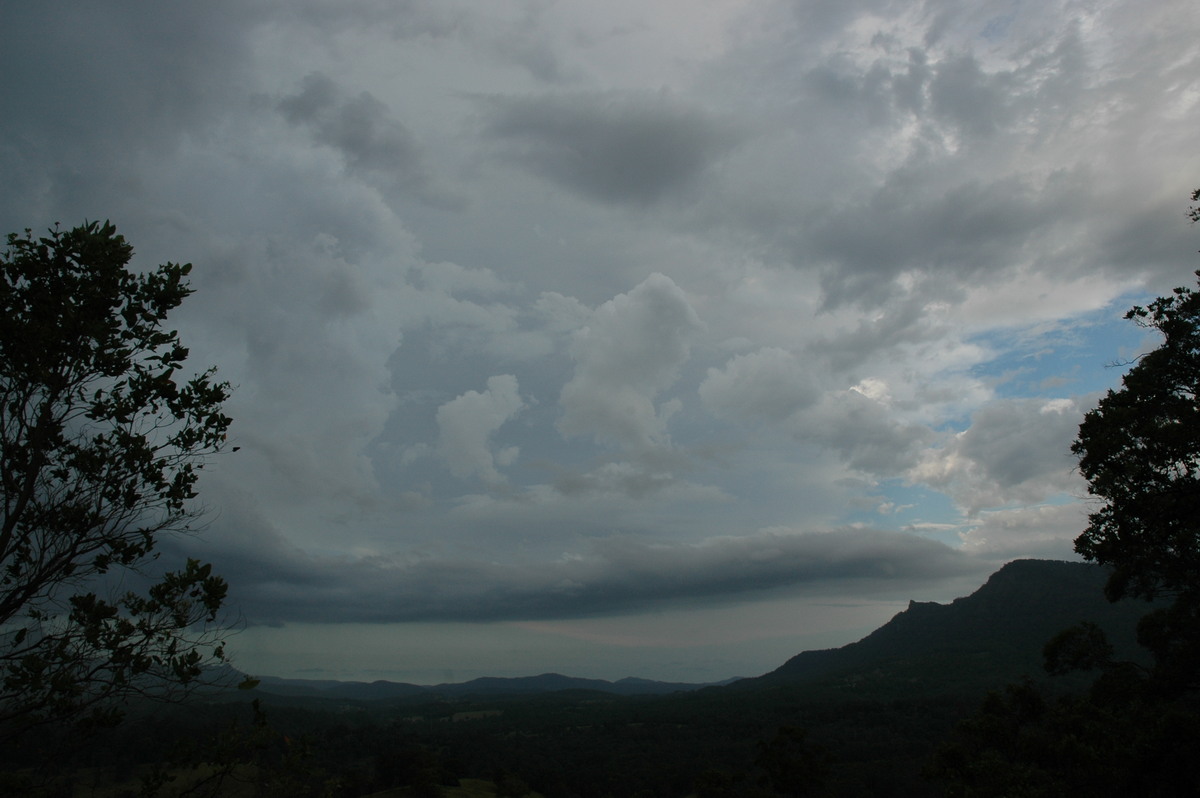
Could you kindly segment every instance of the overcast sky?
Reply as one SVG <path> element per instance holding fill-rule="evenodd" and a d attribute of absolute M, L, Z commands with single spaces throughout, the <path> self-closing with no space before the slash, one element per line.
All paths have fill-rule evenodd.
<path fill-rule="evenodd" d="M 915 600 L 947 600 L 970 592 L 1007 559 L 1067 556 L 1086 519 L 1085 489 L 1068 451 L 1082 414 L 1153 339 L 1120 318 L 1129 306 L 1194 280 L 1200 236 L 1184 215 L 1200 176 L 1200 5 L 1193 0 L 650 0 L 475 2 L 448 0 L 212 0 L 202 3 L 2 1 L 0 15 L 0 225 L 3 232 L 110 218 L 135 246 L 139 267 L 190 260 L 196 292 L 174 316 L 198 369 L 212 363 L 237 387 L 228 407 L 237 451 L 213 459 L 200 486 L 209 524 L 199 538 L 167 543 L 167 556 L 203 556 L 231 581 L 231 609 L 244 628 L 230 646 L 239 668 L 269 675 L 435 681 L 541 673 L 702 681 L 767 672 L 801 649 L 849 643 Z"/>

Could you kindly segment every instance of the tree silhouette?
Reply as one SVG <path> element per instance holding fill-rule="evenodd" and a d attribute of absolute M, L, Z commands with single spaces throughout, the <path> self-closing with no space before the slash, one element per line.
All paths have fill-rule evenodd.
<path fill-rule="evenodd" d="M 169 263 L 142 274 L 127 269 L 133 249 L 111 224 L 90 223 L 68 230 L 54 229 L 45 237 L 9 235 L 0 272 L 0 739 L 38 721 L 68 718 L 104 723 L 119 717 L 115 698 L 194 683 L 208 662 L 224 658 L 218 630 L 213 627 L 227 587 L 208 565 L 192 560 L 137 593 L 121 583 L 143 581 L 161 533 L 187 530 L 196 479 L 206 456 L 223 448 L 230 420 L 220 411 L 230 387 L 215 380 L 213 368 L 182 380 L 180 376 L 187 353 L 176 332 L 162 327 L 168 313 L 192 292 L 185 281 L 191 266 Z"/>
<path fill-rule="evenodd" d="M 1125 317 L 1162 335 L 1160 346 L 1135 360 L 1118 390 L 1110 390 L 1083 420 L 1072 448 L 1091 494 L 1104 501 L 1074 545 L 1078 554 L 1111 570 L 1104 590 L 1109 601 L 1135 596 L 1157 603 L 1138 623 L 1138 642 L 1153 655 L 1153 668 L 1113 659 L 1113 649 L 1098 626 L 1085 623 L 1058 634 L 1045 648 L 1046 671 L 1057 676 L 1074 671 L 1100 671 L 1086 694 L 1049 697 L 1030 681 L 991 695 L 978 714 L 961 725 L 954 741 L 937 755 L 930 774 L 947 782 L 948 796 L 1054 796 L 1074 793 L 1098 796 L 1174 796 L 1200 793 L 1200 768 L 1193 754 L 1200 742 L 1200 560 L 1200 292 L 1182 286 L 1144 306 L 1134 306 Z M 1200 209 L 1191 208 L 1188 216 L 1200 220 Z"/>
<path fill-rule="evenodd" d="M 1076 551 L 1086 558 L 1112 568 L 1105 592 L 1111 601 L 1128 596 L 1171 601 L 1170 606 L 1157 608 L 1139 625 L 1139 640 L 1156 657 L 1156 676 L 1161 686 L 1179 689 L 1196 686 L 1200 670 L 1200 293 L 1183 286 L 1143 307 L 1135 305 L 1125 317 L 1162 334 L 1161 346 L 1139 358 L 1123 379 L 1120 390 L 1111 390 L 1085 417 L 1073 448 L 1092 494 L 1104 500 L 1104 505 L 1090 516 L 1090 524 L 1075 542 Z"/>

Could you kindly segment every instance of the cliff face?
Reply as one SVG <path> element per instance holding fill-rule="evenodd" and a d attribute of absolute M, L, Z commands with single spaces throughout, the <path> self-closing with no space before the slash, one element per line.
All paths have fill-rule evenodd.
<path fill-rule="evenodd" d="M 947 604 L 911 601 L 908 608 L 862 640 L 837 649 L 803 652 L 755 682 L 794 683 L 840 677 L 861 677 L 861 671 L 929 684 L 941 678 L 948 685 L 1042 676 L 1042 648 L 1051 637 L 1066 628 L 1085 620 L 1100 624 L 1117 648 L 1118 656 L 1135 657 L 1138 651 L 1133 634 L 1137 620 L 1149 609 L 1143 602 L 1108 603 L 1102 592 L 1107 573 L 1098 566 L 1081 563 L 1021 559 L 1008 564 L 991 576 L 976 592 Z"/>

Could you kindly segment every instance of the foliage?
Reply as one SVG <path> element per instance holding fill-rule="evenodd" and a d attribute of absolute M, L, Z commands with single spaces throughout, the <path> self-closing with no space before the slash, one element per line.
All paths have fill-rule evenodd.
<path fill-rule="evenodd" d="M 1192 753 L 1200 742 L 1200 709 L 1193 701 L 1159 702 L 1142 693 L 1145 682 L 1130 671 L 1110 671 L 1098 680 L 1089 694 L 1052 697 L 1028 681 L 991 694 L 978 713 L 959 727 L 954 743 L 941 749 L 930 768 L 930 775 L 947 783 L 946 795 L 967 798 L 997 798 L 1014 796 L 1054 798 L 1072 794 L 1095 796 L 1174 796 L 1196 794 L 1200 784 L 1200 771 Z"/>
<path fill-rule="evenodd" d="M 1071 672 L 1093 670 L 1109 666 L 1113 661 L 1113 647 L 1100 627 L 1092 622 L 1083 622 L 1059 633 L 1047 643 L 1044 650 L 1045 670 L 1052 675 L 1064 675 Z"/>
<path fill-rule="evenodd" d="M 162 327 L 167 315 L 192 292 L 185 280 L 191 265 L 169 263 L 143 274 L 126 269 L 133 249 L 111 224 L 90 223 L 69 230 L 53 229 L 44 237 L 10 235 L 0 266 L 0 736 L 9 736 L 40 720 L 70 718 L 109 723 L 119 715 L 113 700 L 133 693 L 193 683 L 208 662 L 224 657 L 214 623 L 227 587 L 206 565 L 190 559 L 182 569 L 164 574 L 139 594 L 126 585 L 143 579 L 161 533 L 187 530 L 196 479 L 206 456 L 222 449 L 230 421 L 220 410 L 230 388 L 208 370 L 183 380 L 179 375 L 188 354 L 175 331 Z"/>
<path fill-rule="evenodd" d="M 1079 457 L 1079 469 L 1089 483 L 1089 492 L 1105 501 L 1104 507 L 1091 515 L 1088 529 L 1076 540 L 1076 548 L 1085 558 L 1114 567 L 1106 592 L 1111 600 L 1127 595 L 1153 598 L 1161 594 L 1173 596 L 1200 590 L 1200 405 L 1197 401 L 1200 388 L 1200 293 L 1181 286 L 1172 295 L 1158 298 L 1146 307 L 1134 306 L 1125 317 L 1163 334 L 1161 346 L 1140 358 L 1123 378 L 1121 390 L 1110 390 L 1095 409 L 1086 414 L 1072 451 Z"/>
<path fill-rule="evenodd" d="M 146 798 L 172 798 L 176 796 L 188 796 L 192 798 L 221 798 L 244 795 L 259 798 L 331 798 L 342 794 L 341 782 L 314 765 L 313 742 L 305 736 L 294 738 L 279 731 L 268 722 L 267 715 L 258 699 L 251 703 L 252 720 L 248 725 L 236 720 L 201 743 L 185 738 L 166 762 L 151 769 L 142 779 L 142 795 Z"/>
<path fill-rule="evenodd" d="M 1156 679 L 1163 689 L 1178 690 L 1200 685 L 1200 526 L 1200 293 L 1183 286 L 1143 307 L 1134 306 L 1125 317 L 1162 334 L 1161 346 L 1140 358 L 1124 377 L 1121 390 L 1109 391 L 1096 408 L 1086 414 L 1073 448 L 1091 492 L 1106 503 L 1090 517 L 1090 525 L 1076 541 L 1076 550 L 1086 558 L 1113 568 L 1105 592 L 1112 601 L 1127 595 L 1171 600 L 1171 606 L 1154 609 L 1139 625 L 1139 642 L 1156 657 Z"/>
<path fill-rule="evenodd" d="M 105 769 L 96 794 L 118 794 L 120 789 L 138 790 L 137 776 L 153 763 L 174 780 L 159 782 L 159 798 L 197 788 L 191 795 L 252 795 L 261 783 L 268 792 L 289 784 L 296 794 L 360 796 L 466 795 L 453 785 L 468 786 L 473 778 L 486 780 L 490 794 L 519 793 L 550 798 L 702 794 L 715 798 L 775 798 L 788 792 L 787 780 L 819 756 L 828 795 L 925 798 L 939 793 L 919 780 L 919 764 L 970 706 L 940 701 L 811 703 L 811 697 L 774 690 L 640 697 L 603 697 L 594 693 L 458 699 L 451 705 L 268 698 L 271 734 L 260 739 L 245 703 L 194 701 L 185 706 L 154 707 L 153 719 L 134 716 L 111 732 L 89 741 L 88 749 L 56 764 L 57 771 L 75 770 L 77 788 L 91 784 L 92 767 Z M 799 725 L 811 731 L 796 747 L 790 734 L 777 744 L 780 728 Z M 503 713 L 453 722 L 450 715 L 497 708 Z M 235 765 L 218 787 L 215 777 L 223 763 Z M 173 740 L 196 740 L 187 750 L 172 748 Z M 764 745 L 773 748 L 774 761 L 760 759 Z M 799 770 L 787 761 L 793 753 L 801 757 Z M 29 760 L 13 755 L 14 768 Z"/>
<path fill-rule="evenodd" d="M 759 751 L 755 763 L 765 774 L 764 781 L 777 795 L 799 797 L 825 794 L 825 783 L 828 773 L 828 752 L 809 743 L 806 730 L 793 726 L 780 727 L 773 739 L 759 744 Z"/>
<path fill-rule="evenodd" d="M 947 782 L 951 796 L 1048 796 L 1065 794 L 1170 796 L 1200 793 L 1200 767 L 1192 756 L 1200 736 L 1200 582 L 1200 293 L 1182 286 L 1144 307 L 1135 305 L 1125 317 L 1162 335 L 1159 347 L 1134 361 L 1119 390 L 1110 390 L 1084 419 L 1072 449 L 1091 493 L 1104 501 L 1075 542 L 1076 552 L 1111 569 L 1104 591 L 1110 602 L 1129 596 L 1158 602 L 1138 623 L 1138 642 L 1154 656 L 1152 669 L 1118 659 L 1100 627 L 1084 623 L 1058 634 L 1045 648 L 1046 670 L 1057 675 L 1078 671 L 1100 671 L 1087 694 L 1051 698 L 1028 682 L 992 696 L 977 715 L 960 727 L 955 741 L 938 755 L 933 773 Z M 1191 208 L 1189 217 L 1200 220 L 1200 209 Z"/>

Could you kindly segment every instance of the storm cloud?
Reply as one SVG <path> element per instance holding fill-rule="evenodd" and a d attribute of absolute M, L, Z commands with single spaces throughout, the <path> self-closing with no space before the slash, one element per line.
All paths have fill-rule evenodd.
<path fill-rule="evenodd" d="M 833 617 L 829 602 L 870 605 L 874 624 L 898 601 L 954 598 L 1014 556 L 1069 556 L 1088 509 L 1069 448 L 1082 415 L 1155 340 L 1121 318 L 1127 308 L 1193 280 L 1197 234 L 1183 214 L 1200 174 L 1193 141 L 1200 117 L 1200 6 L 1185 0 L 1138 3 L 768 0 L 635 4 L 310 1 L 265 4 L 27 3 L 7 11 L 1 32 L 0 233 L 108 217 L 136 247 L 135 267 L 191 261 L 194 292 L 173 317 L 198 371 L 213 363 L 233 385 L 231 451 L 207 463 L 200 486 L 203 532 L 164 542 L 164 559 L 201 556 L 228 578 L 247 667 L 296 659 L 264 630 L 303 626 L 307 657 L 332 656 L 322 642 L 403 627 L 414 641 L 454 639 L 440 668 L 458 667 L 482 623 L 498 635 L 523 620 L 569 639 L 575 619 L 637 625 L 644 640 L 694 622 L 721 651 L 698 677 L 727 678 L 749 629 L 788 647 Z M 624 677 L 633 649 L 570 640 L 595 677 Z"/>
<path fill-rule="evenodd" d="M 646 204 L 684 192 L 711 166 L 738 143 L 736 128 L 663 93 L 655 94 L 633 93 L 579 94 L 489 98 L 485 104 L 485 135 L 501 142 L 501 158 L 572 191 L 604 202 Z"/>
<path fill-rule="evenodd" d="M 848 584 L 861 591 L 893 593 L 927 581 L 986 574 L 980 563 L 944 544 L 896 532 L 848 528 L 817 534 L 770 530 L 739 538 L 715 538 L 696 544 L 653 544 L 625 536 L 598 540 L 589 550 L 548 563 L 493 563 L 412 558 L 370 557 L 347 563 L 273 551 L 258 564 L 271 578 L 254 577 L 254 568 L 238 574 L 236 595 L 249 623 L 298 622 L 363 622 L 540 620 L 611 614 L 657 605 L 702 603 L 777 592 L 844 590 Z"/>

